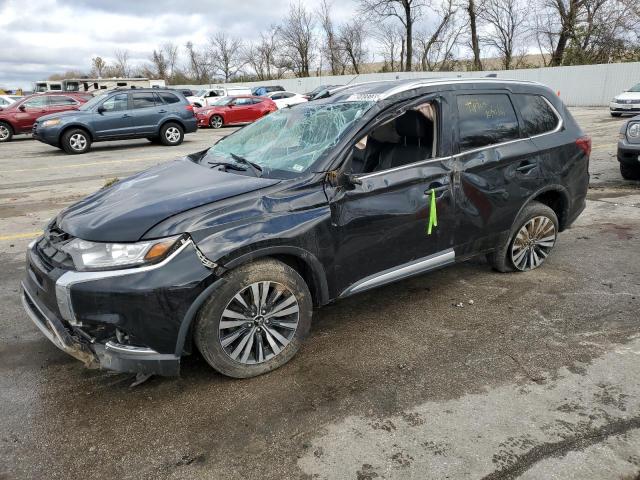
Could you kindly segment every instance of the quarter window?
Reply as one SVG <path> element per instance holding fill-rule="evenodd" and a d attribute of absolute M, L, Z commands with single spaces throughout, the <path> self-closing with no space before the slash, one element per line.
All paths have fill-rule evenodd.
<path fill-rule="evenodd" d="M 522 131 L 525 136 L 533 136 L 552 131 L 557 127 L 559 121 L 553 110 L 544 98 L 538 95 L 526 94 L 516 94 L 513 97 L 516 108 L 518 109 L 523 120 Z"/>
<path fill-rule="evenodd" d="M 179 103 L 180 99 L 175 95 L 171 93 L 165 92 L 159 92 L 157 95 L 167 104 Z"/>
<path fill-rule="evenodd" d="M 154 107 L 155 105 L 154 97 L 152 92 L 145 93 L 136 93 L 132 94 L 133 100 L 133 108 L 136 109 Z"/>
<path fill-rule="evenodd" d="M 511 102 L 506 94 L 482 94 L 478 95 L 457 95 L 457 104 L 459 115 L 459 144 L 461 152 L 472 149 L 503 142 L 519 138 L 518 120 Z"/>
<path fill-rule="evenodd" d="M 102 106 L 105 111 L 120 111 L 128 109 L 128 94 L 117 94 L 103 102 Z"/>

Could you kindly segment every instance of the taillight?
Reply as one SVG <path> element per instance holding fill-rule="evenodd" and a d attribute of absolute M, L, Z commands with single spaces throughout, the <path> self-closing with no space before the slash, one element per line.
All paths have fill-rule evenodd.
<path fill-rule="evenodd" d="M 185 110 L 190 111 L 191 111 L 194 116 L 195 116 L 195 111 L 193 105 L 190 104 L 185 106 Z"/>
<path fill-rule="evenodd" d="M 591 153 L 592 147 L 592 140 L 590 136 L 582 136 L 575 141 L 576 145 L 589 157 Z"/>

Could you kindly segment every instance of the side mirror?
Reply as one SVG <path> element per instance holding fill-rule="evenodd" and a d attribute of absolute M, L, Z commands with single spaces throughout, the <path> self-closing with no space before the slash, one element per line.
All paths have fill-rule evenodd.
<path fill-rule="evenodd" d="M 355 175 L 351 173 L 347 172 L 339 172 L 335 170 L 327 173 L 327 179 L 330 184 L 335 187 L 341 187 L 347 190 L 351 190 L 357 185 L 362 185 L 362 181 Z"/>
<path fill-rule="evenodd" d="M 99 106 L 97 109 L 97 113 L 102 115 L 106 110 L 103 106 Z"/>
<path fill-rule="evenodd" d="M 17 108 L 21 111 L 24 111 L 26 108 L 24 104 L 21 105 Z"/>

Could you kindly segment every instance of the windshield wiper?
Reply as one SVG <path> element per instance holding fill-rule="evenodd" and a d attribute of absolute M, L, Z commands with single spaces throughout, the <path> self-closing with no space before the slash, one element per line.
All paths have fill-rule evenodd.
<path fill-rule="evenodd" d="M 210 168 L 213 168 L 217 166 L 223 166 L 226 168 L 224 169 L 229 169 L 239 171 L 246 171 L 247 169 L 239 166 L 233 163 L 225 162 L 210 162 L 210 161 L 206 163 L 212 167 Z"/>
<path fill-rule="evenodd" d="M 261 177 L 262 175 L 262 168 L 259 164 L 249 161 L 246 159 L 240 156 L 230 152 L 230 156 L 239 163 L 249 166 L 253 172 L 256 177 Z"/>

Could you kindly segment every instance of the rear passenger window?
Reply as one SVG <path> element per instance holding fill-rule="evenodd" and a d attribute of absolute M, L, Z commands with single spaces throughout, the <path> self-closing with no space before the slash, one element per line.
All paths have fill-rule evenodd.
<path fill-rule="evenodd" d="M 526 94 L 517 94 L 512 96 L 516 107 L 520 112 L 523 122 L 522 130 L 524 135 L 528 137 L 552 131 L 557 127 L 559 120 L 553 110 L 544 98 L 538 95 Z"/>
<path fill-rule="evenodd" d="M 457 104 L 459 116 L 459 144 L 461 152 L 472 149 L 503 142 L 519 138 L 518 120 L 512 105 L 507 94 L 482 94 L 478 95 L 457 95 Z"/>
<path fill-rule="evenodd" d="M 180 99 L 175 95 L 171 93 L 165 92 L 159 92 L 161 93 L 157 93 L 157 94 L 166 104 L 179 103 Z"/>
<path fill-rule="evenodd" d="M 133 108 L 136 109 L 143 108 L 154 107 L 155 105 L 154 97 L 152 92 L 148 92 L 146 93 L 136 93 L 132 94 L 133 102 Z"/>

